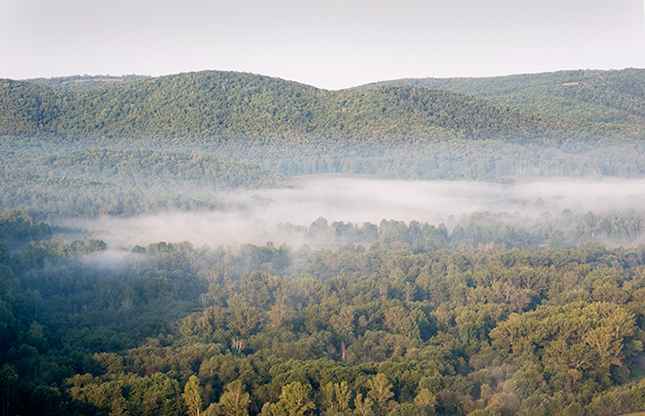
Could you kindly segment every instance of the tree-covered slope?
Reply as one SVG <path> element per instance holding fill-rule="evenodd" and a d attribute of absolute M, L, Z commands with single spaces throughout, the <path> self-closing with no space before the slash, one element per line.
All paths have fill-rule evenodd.
<path fill-rule="evenodd" d="M 21 136 L 40 134 L 48 131 L 48 126 L 62 114 L 61 109 L 65 108 L 70 99 L 68 94 L 45 87 L 30 83 L 2 79 L 0 83 L 0 131 Z"/>
<path fill-rule="evenodd" d="M 645 384 L 642 361 L 645 323 L 645 246 L 610 249 L 596 243 L 544 248 L 536 250 L 504 249 L 504 243 L 525 239 L 526 231 L 498 223 L 477 227 L 482 233 L 502 237 L 502 244 L 456 249 L 447 247 L 463 237 L 465 229 L 414 223 L 382 222 L 379 227 L 367 224 L 362 227 L 375 237 L 369 247 L 347 243 L 335 249 L 298 249 L 273 244 L 194 248 L 190 243 L 159 243 L 113 251 L 101 239 L 33 242 L 14 253 L 0 243 L 0 406 L 4 415 L 128 415 L 349 416 L 503 416 L 610 416 L 645 410 Z M 23 216 L 9 226 L 15 230 L 30 218 Z"/>
<path fill-rule="evenodd" d="M 215 192 L 237 188 L 248 189 L 289 186 L 292 182 L 289 178 L 263 169 L 249 162 L 235 161 L 218 155 L 134 150 L 87 149 L 68 152 L 62 152 L 49 156 L 33 156 L 20 151 L 6 153 L 0 162 L 0 206 L 25 209 L 42 217 L 66 217 L 107 215 L 128 216 L 161 211 L 215 209 L 221 205 Z"/>
<path fill-rule="evenodd" d="M 84 90 L 108 87 L 125 83 L 137 81 L 148 78 L 148 76 L 131 74 L 133 75 L 114 76 L 108 75 L 98 75 L 94 76 L 88 75 L 80 75 L 61 77 L 28 79 L 24 81 L 40 85 L 68 90 Z"/>
<path fill-rule="evenodd" d="M 548 138 L 628 136 L 636 132 L 605 125 L 584 125 L 514 108 L 470 95 L 411 86 L 378 86 L 337 91 L 328 91 L 279 79 L 243 73 L 204 71 L 155 78 L 87 91 L 67 91 L 37 86 L 29 83 L 6 80 L 0 94 L 0 133 L 9 135 L 48 134 L 81 137 L 90 136 L 199 137 L 236 138 L 290 141 L 294 143 L 330 138 L 361 142 L 385 141 L 389 143 L 406 142 L 422 139 L 470 138 L 531 139 Z"/>
<path fill-rule="evenodd" d="M 645 69 L 631 69 L 605 71 L 595 70 L 577 70 L 483 78 L 429 78 L 393 80 L 365 86 L 370 88 L 376 85 L 401 85 L 420 86 L 435 89 L 440 89 L 474 95 L 515 107 L 578 122 L 633 124 L 642 125 L 645 121 Z"/>
<path fill-rule="evenodd" d="M 251 163 L 232 160 L 221 156 L 202 154 L 195 155 L 175 152 L 156 152 L 148 150 L 140 150 L 122 151 L 106 149 L 89 149 L 43 157 L 19 157 L 12 160 L 12 171 L 29 172 L 49 176 L 66 176 L 98 181 L 104 181 L 162 187 L 172 183 L 188 181 L 207 184 L 214 189 L 241 188 L 255 188 L 265 186 L 278 186 L 288 183 L 287 178 L 273 172 L 264 170 Z"/>

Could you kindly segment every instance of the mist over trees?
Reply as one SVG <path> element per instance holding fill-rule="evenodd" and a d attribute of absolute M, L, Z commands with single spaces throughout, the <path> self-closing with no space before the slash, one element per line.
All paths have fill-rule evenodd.
<path fill-rule="evenodd" d="M 400 80 L 334 92 L 254 74 L 208 71 L 151 78 L 142 76 L 79 76 L 19 81 L 0 79 L 0 408 L 3 415 L 189 415 L 246 416 L 616 415 L 645 410 L 645 213 L 639 205 L 643 192 L 635 187 L 597 210 L 572 209 L 536 197 L 512 196 L 513 203 L 528 210 L 481 209 L 433 222 L 386 217 L 380 221 L 315 218 L 301 224 L 295 219 L 277 224 L 260 244 L 245 242 L 209 246 L 170 240 L 121 247 L 109 241 L 111 218 L 130 226 L 153 216 L 166 221 L 177 213 L 191 213 L 178 223 L 209 214 L 236 214 L 259 228 L 266 227 L 258 213 L 271 207 L 295 218 L 288 205 L 260 194 L 263 189 L 281 192 L 307 188 L 302 175 L 334 173 L 384 179 L 447 180 L 454 189 L 459 184 L 509 186 L 527 178 L 613 178 L 611 183 L 645 177 L 643 69 L 615 71 L 572 71 L 482 79 Z M 196 221 L 200 233 L 224 233 L 224 226 L 207 227 Z M 84 229 L 82 220 L 108 224 L 105 230 Z M 593 186 L 579 186 L 578 192 L 593 192 Z M 554 196 L 562 205 L 576 199 Z M 322 202 L 341 205 L 340 196 Z M 314 216 L 312 204 L 299 208 Z M 321 196 L 303 192 L 303 199 Z"/>
<path fill-rule="evenodd" d="M 491 78 L 402 80 L 338 91 L 328 91 L 280 79 L 242 73 L 206 71 L 152 78 L 120 77 L 124 81 L 110 86 L 79 91 L 59 87 L 92 81 L 93 76 L 21 81 L 3 80 L 0 84 L 0 148 L 15 157 L 42 151 L 46 156 L 90 149 L 173 151 L 180 153 L 213 153 L 241 161 L 250 161 L 266 169 L 289 175 L 328 173 L 354 173 L 375 175 L 379 178 L 496 180 L 520 176 L 598 176 L 641 177 L 645 172 L 645 150 L 642 145 L 644 105 L 641 86 L 645 75 L 642 70 L 630 69 L 619 71 L 573 71 Z"/>
<path fill-rule="evenodd" d="M 373 231 L 376 241 L 366 246 L 346 243 L 333 250 L 247 245 L 225 248 L 195 248 L 188 243 L 158 243 L 113 253 L 99 240 L 66 244 L 59 240 L 34 243 L 10 256 L 4 245 L 1 266 L 3 389 L 2 406 L 8 413 L 103 414 L 119 412 L 134 414 L 177 414 L 201 410 L 208 414 L 399 414 L 557 414 L 574 409 L 587 414 L 608 414 L 645 409 L 639 360 L 643 339 L 640 292 L 645 291 L 643 247 L 608 249 L 596 243 L 531 250 L 506 249 L 504 242 L 479 248 L 448 248 L 449 240 L 459 241 L 461 230 L 411 234 L 415 224 L 383 223 Z"/>

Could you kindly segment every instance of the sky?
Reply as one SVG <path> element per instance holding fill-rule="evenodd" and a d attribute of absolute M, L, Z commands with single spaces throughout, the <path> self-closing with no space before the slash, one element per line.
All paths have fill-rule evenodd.
<path fill-rule="evenodd" d="M 161 75 L 202 70 L 234 70 L 278 77 L 328 89 L 340 89 L 371 82 L 400 78 L 490 76 L 572 69 L 620 69 L 628 67 L 645 68 L 645 17 L 644 0 L 272 0 L 0 0 L 0 78 L 20 79 L 74 75 L 123 74 Z"/>

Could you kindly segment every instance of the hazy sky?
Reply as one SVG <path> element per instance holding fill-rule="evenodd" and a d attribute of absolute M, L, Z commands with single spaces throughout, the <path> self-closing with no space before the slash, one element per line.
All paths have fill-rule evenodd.
<path fill-rule="evenodd" d="M 241 0 L 0 0 L 0 78 L 18 79 L 83 74 L 136 74 L 159 75 L 208 69 L 245 71 L 280 77 L 330 89 L 343 88 L 374 81 L 407 77 L 488 76 L 567 69 L 645 67 L 645 32 L 643 0 Z"/>

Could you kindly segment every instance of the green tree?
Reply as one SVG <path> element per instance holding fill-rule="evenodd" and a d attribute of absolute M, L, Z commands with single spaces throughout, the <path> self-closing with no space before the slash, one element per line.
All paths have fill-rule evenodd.
<path fill-rule="evenodd" d="M 373 411 L 374 404 L 371 398 L 367 396 L 363 399 L 362 393 L 357 393 L 355 401 L 355 409 L 357 414 L 361 416 L 369 416 L 374 414 Z"/>
<path fill-rule="evenodd" d="M 434 394 L 433 394 L 426 388 L 422 388 L 419 392 L 417 396 L 415 397 L 414 402 L 416 405 L 421 406 L 428 410 L 434 410 L 437 404 L 437 400 Z"/>
<path fill-rule="evenodd" d="M 2 416 L 14 414 L 17 409 L 18 391 L 18 386 L 19 378 L 13 367 L 5 363 L 0 370 L 0 407 L 2 412 Z"/>
<path fill-rule="evenodd" d="M 274 416 L 301 416 L 306 414 L 311 410 L 315 409 L 315 404 L 310 398 L 312 390 L 311 385 L 298 382 L 294 382 L 283 387 L 282 390 L 279 401 L 271 406 L 271 411 Z"/>
<path fill-rule="evenodd" d="M 347 381 L 344 380 L 339 383 L 334 383 L 330 382 L 321 387 L 323 394 L 325 407 L 329 410 L 336 412 L 343 413 L 349 410 L 349 406 L 352 394 Z"/>
<path fill-rule="evenodd" d="M 202 404 L 201 390 L 199 379 L 196 375 L 192 375 L 189 379 L 185 386 L 182 396 L 186 405 L 188 408 L 188 415 L 194 415 L 199 416 L 201 410 Z"/>
<path fill-rule="evenodd" d="M 226 385 L 226 390 L 221 396 L 219 404 L 225 416 L 248 416 L 248 408 L 250 401 L 250 395 L 244 391 L 244 386 L 240 379 Z"/>
<path fill-rule="evenodd" d="M 375 412 L 378 416 L 386 415 L 392 408 L 395 403 L 391 400 L 394 394 L 391 390 L 392 387 L 384 373 L 378 373 L 375 377 L 368 381 L 369 388 L 368 396 L 374 404 Z"/>

